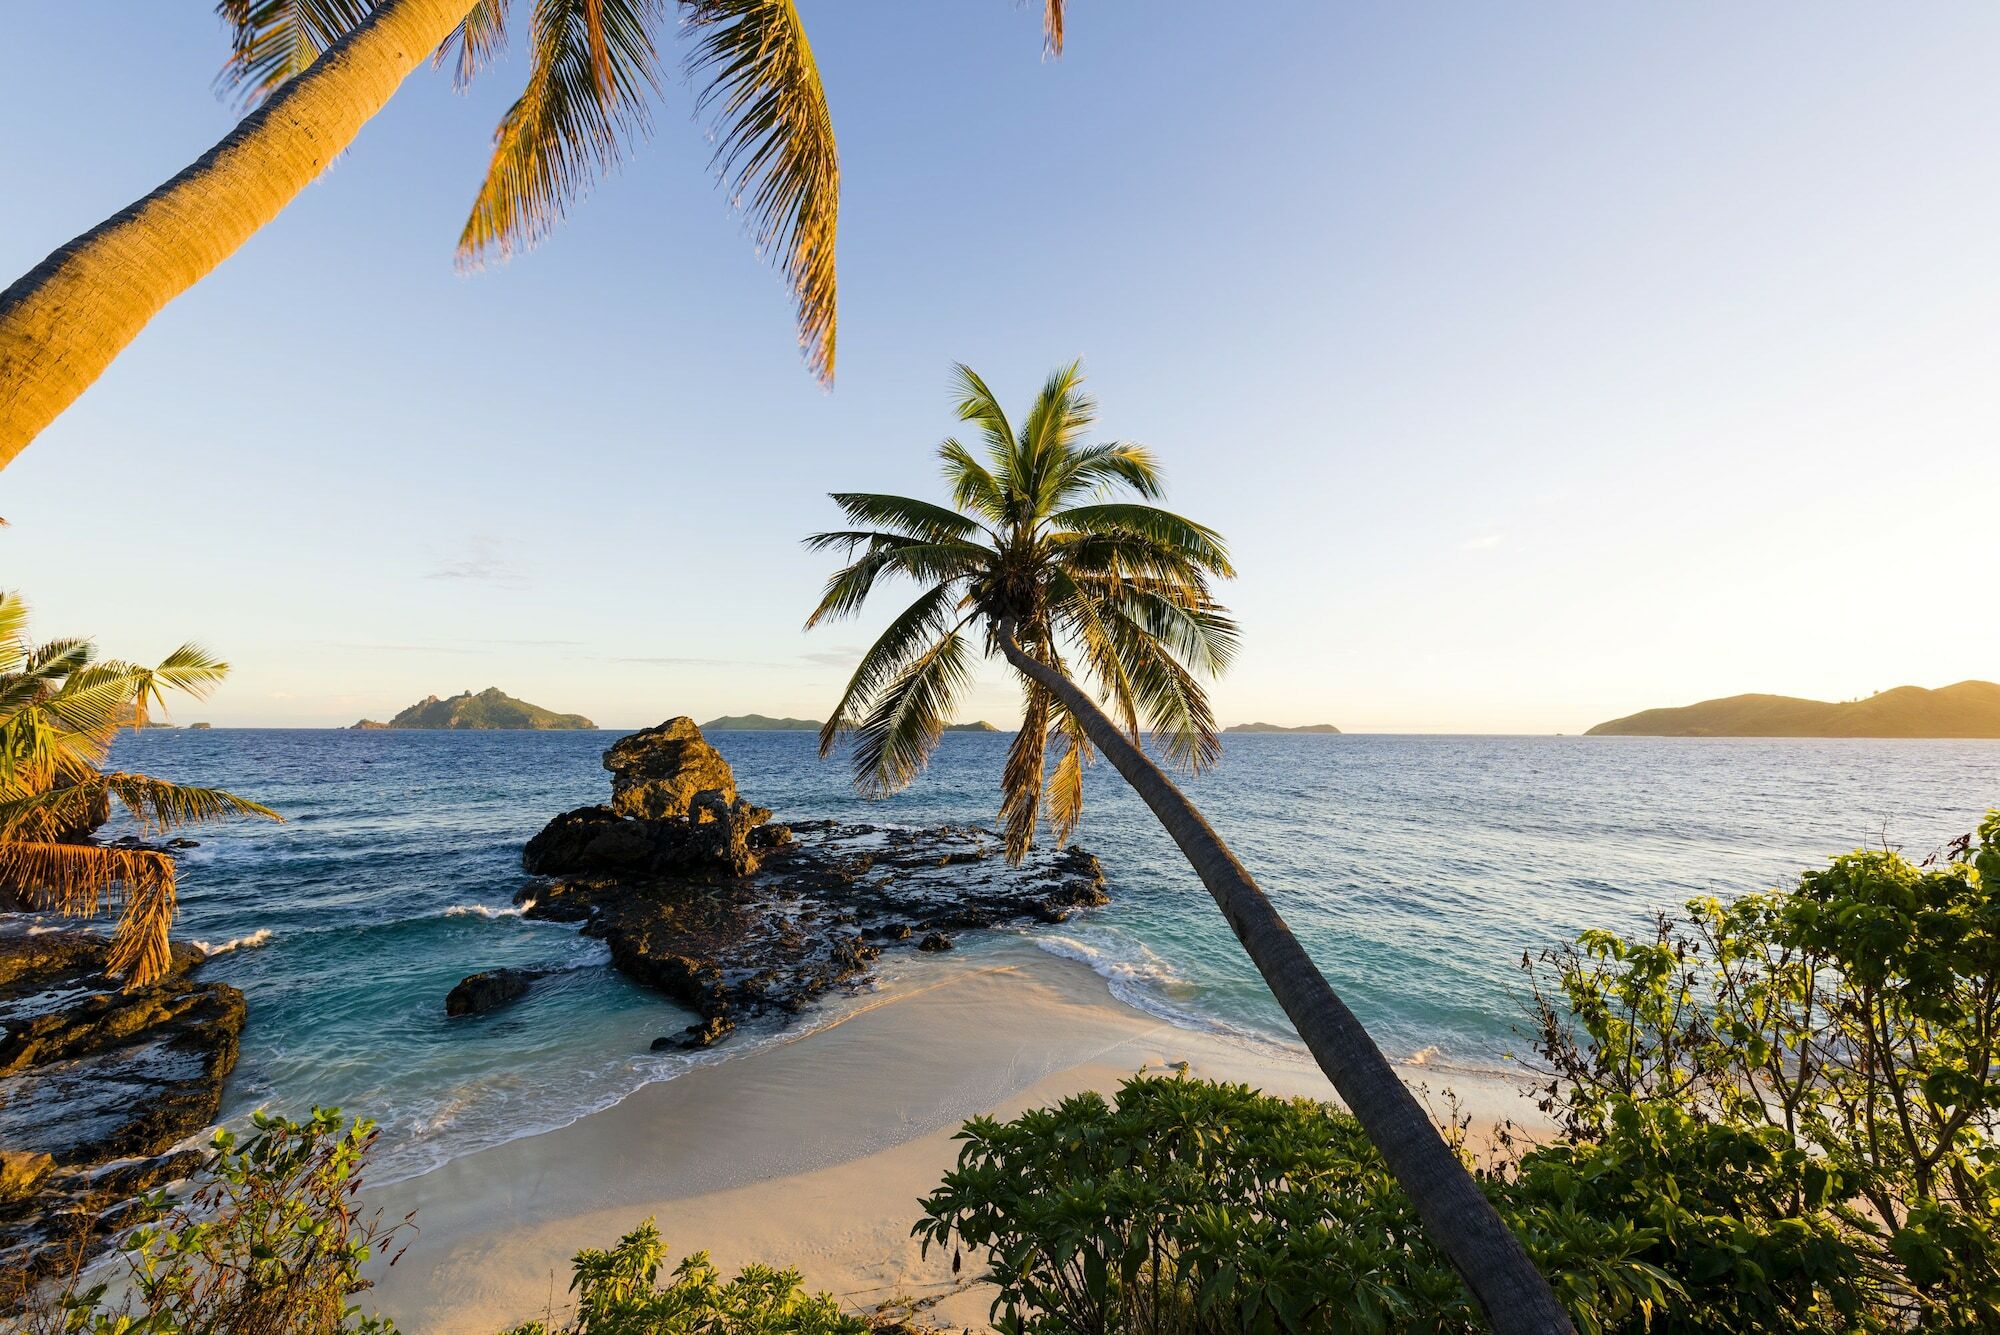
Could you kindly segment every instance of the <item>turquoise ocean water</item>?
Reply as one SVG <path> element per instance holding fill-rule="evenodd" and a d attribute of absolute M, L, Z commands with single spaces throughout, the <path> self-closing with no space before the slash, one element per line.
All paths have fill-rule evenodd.
<path fill-rule="evenodd" d="M 696 1057 L 646 1049 L 691 1018 L 613 973 L 600 943 L 518 916 L 519 847 L 551 814 L 609 793 L 599 756 L 617 733 L 463 733 L 222 730 L 150 732 L 120 739 L 113 763 L 254 795 L 289 817 L 283 827 L 240 823 L 203 830 L 183 865 L 181 934 L 221 951 L 207 971 L 247 992 L 251 1017 L 224 1113 L 334 1103 L 384 1123 L 376 1180 L 406 1175 L 481 1146 L 565 1124 L 649 1082 L 751 1049 L 769 1031 L 753 1025 L 728 1045 Z M 1398 1059 L 1425 1052 L 1443 1065 L 1494 1067 L 1518 1044 L 1521 956 L 1588 925 L 1639 926 L 1652 910 L 1695 896 L 1768 888 L 1836 851 L 1885 842 L 1923 854 L 1970 828 L 2000 797 L 2000 743 L 1233 735 L 1222 767 L 1189 786 L 1356 1010 Z M 1109 907 L 1028 936 L 1044 948 L 1090 962 L 1121 999 L 1183 1024 L 1283 1043 L 1282 1019 L 1178 853 L 1106 766 L 1091 771 L 1081 842 L 1103 860 L 1114 900 Z M 820 761 L 810 734 L 716 733 L 745 793 L 789 818 L 832 816 L 900 824 L 991 822 L 1006 735 L 949 734 L 929 772 L 906 794 L 878 803 L 858 798 L 839 764 Z M 472 1021 L 445 1021 L 442 996 L 465 973 L 509 963 L 562 970 L 520 1005 Z M 901 953 L 897 973 L 949 966 Z"/>

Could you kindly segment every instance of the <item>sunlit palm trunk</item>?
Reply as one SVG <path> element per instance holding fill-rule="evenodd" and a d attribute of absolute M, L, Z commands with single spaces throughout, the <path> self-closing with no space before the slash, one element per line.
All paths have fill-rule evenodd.
<path fill-rule="evenodd" d="M 221 263 L 310 183 L 389 100 L 406 76 L 452 32 L 478 0 L 388 0 L 301 76 L 288 83 L 209 152 L 160 188 L 59 249 L 0 295 L 0 468 L 5 466 L 90 385 L 159 310 Z"/>
<path fill-rule="evenodd" d="M 1507 1228 L 1358 1020 L 1335 993 L 1263 892 L 1196 808 L 1154 763 L 1069 678 L 1029 657 L 1004 631 L 999 644 L 1009 663 L 1057 696 L 1157 817 L 1190 862 L 1317 1061 L 1419 1211 L 1430 1234 L 1445 1251 L 1497 1332 L 1508 1335 L 1548 1335 L 1572 1330 L 1565 1313 L 1513 1233 Z"/>

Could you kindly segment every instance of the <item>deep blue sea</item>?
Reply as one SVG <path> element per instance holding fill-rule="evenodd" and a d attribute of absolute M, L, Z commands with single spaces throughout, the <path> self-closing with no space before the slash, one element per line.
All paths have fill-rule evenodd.
<path fill-rule="evenodd" d="M 611 971 L 604 948 L 564 927 L 521 920 L 519 846 L 556 812 L 609 795 L 599 756 L 618 733 L 159 731 L 120 738 L 114 764 L 234 790 L 280 809 L 286 825 L 237 822 L 191 832 L 202 844 L 184 857 L 179 934 L 221 950 L 206 972 L 246 991 L 251 1017 L 224 1113 L 336 1104 L 384 1123 L 377 1180 L 403 1176 L 481 1146 L 561 1125 L 699 1061 L 727 1060 L 760 1040 L 756 1027 L 706 1055 L 651 1054 L 648 1043 L 691 1019 Z M 1521 956 L 1588 926 L 1638 927 L 1652 911 L 1694 896 L 1770 888 L 1838 851 L 1884 842 L 1924 854 L 1973 827 L 1987 806 L 2000 804 L 2000 743 L 1232 735 L 1223 764 L 1189 790 L 1275 900 L 1338 988 L 1396 1058 L 1430 1049 L 1446 1065 L 1495 1066 L 1517 1045 Z M 1182 1023 L 1283 1042 L 1282 1019 L 1178 852 L 1106 765 L 1090 772 L 1081 842 L 1103 860 L 1113 897 L 1110 906 L 1029 936 L 1047 949 L 1089 961 L 1122 999 Z M 905 795 L 864 802 L 806 733 L 716 733 L 746 795 L 790 818 L 833 816 L 903 824 L 991 822 L 1007 735 L 948 734 L 930 770 Z M 509 963 L 566 970 L 522 1003 L 486 1017 L 447 1022 L 441 998 L 466 973 Z M 912 954 L 895 955 L 897 973 L 952 966 Z"/>

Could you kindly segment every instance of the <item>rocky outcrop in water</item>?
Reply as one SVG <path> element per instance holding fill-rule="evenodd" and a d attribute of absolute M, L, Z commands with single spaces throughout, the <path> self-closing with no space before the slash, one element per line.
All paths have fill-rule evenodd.
<path fill-rule="evenodd" d="M 61 1262 L 68 1244 L 123 1220 L 133 1196 L 186 1175 L 202 1159 L 199 1151 L 172 1152 L 174 1146 L 210 1125 L 219 1109 L 223 1080 L 235 1064 L 245 1013 L 242 993 L 226 984 L 200 984 L 190 977 L 203 955 L 192 946 L 176 945 L 171 973 L 153 986 L 125 994 L 103 975 L 109 944 L 98 936 L 66 931 L 0 937 L 0 1192 L 0 1269 L 32 1269 Z"/>
<path fill-rule="evenodd" d="M 1021 867 L 1008 867 L 1000 837 L 976 826 L 913 830 L 819 820 L 780 825 L 740 796 L 726 762 L 684 717 L 621 741 L 604 758 L 624 803 L 576 809 L 554 818 L 524 849 L 524 868 L 554 881 L 521 892 L 530 918 L 580 923 L 584 934 L 606 941 L 616 968 L 700 1014 L 703 1023 L 655 1045 L 701 1047 L 717 1041 L 742 1017 L 768 1012 L 796 1013 L 830 990 L 863 982 L 886 948 L 952 949 L 952 933 L 1015 922 L 1060 922 L 1076 910 L 1108 902 L 1097 859 L 1079 849 L 1035 854 Z"/>
<path fill-rule="evenodd" d="M 448 1018 L 482 1014 L 525 997 L 532 988 L 535 979 L 542 976 L 540 971 L 509 968 L 500 968 L 470 975 L 455 985 L 445 999 L 444 1007 Z"/>

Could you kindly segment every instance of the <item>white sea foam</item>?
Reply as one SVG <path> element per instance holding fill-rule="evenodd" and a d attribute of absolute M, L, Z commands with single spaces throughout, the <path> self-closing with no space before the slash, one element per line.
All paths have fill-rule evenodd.
<path fill-rule="evenodd" d="M 242 949 L 252 949 L 269 943 L 274 936 L 269 928 L 261 928 L 218 944 L 212 944 L 202 939 L 195 939 L 191 943 L 206 956 L 214 956 Z"/>
<path fill-rule="evenodd" d="M 1141 943 L 1095 944 L 1079 937 L 1040 932 L 1024 933 L 1040 950 L 1085 964 L 1105 980 L 1114 999 L 1183 1029 L 1215 1035 L 1261 1051 L 1296 1057 L 1296 1047 L 1250 1027 L 1234 1024 L 1187 1005 L 1176 1004 L 1174 993 L 1192 997 L 1196 989 L 1167 962 Z"/>
<path fill-rule="evenodd" d="M 452 905 L 441 911 L 443 917 L 477 916 L 492 920 L 504 918 L 520 918 L 534 906 L 535 899 L 529 898 L 516 905 L 503 907 L 496 907 L 478 904 Z"/>

